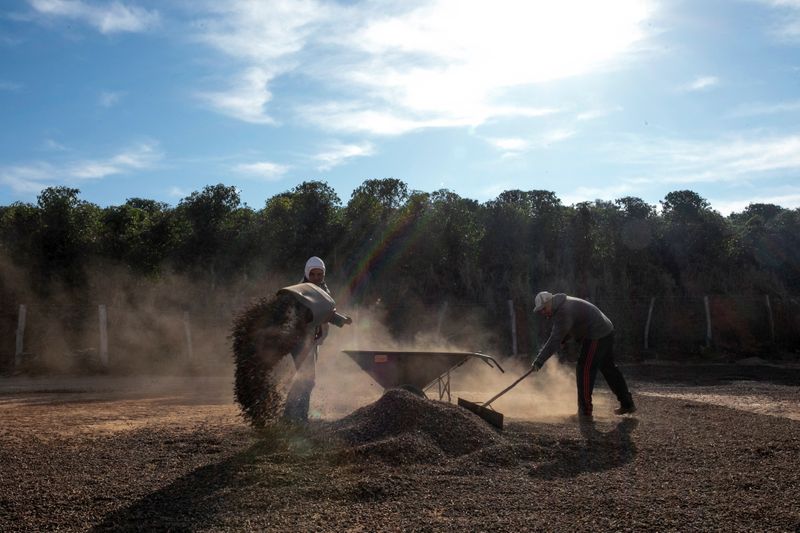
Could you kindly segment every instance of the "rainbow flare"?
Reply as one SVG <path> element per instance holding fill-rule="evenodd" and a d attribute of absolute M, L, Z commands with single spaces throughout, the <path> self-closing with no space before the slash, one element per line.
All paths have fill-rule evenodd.
<path fill-rule="evenodd" d="M 385 228 L 379 238 L 373 240 L 373 244 L 362 254 L 362 258 L 357 264 L 352 274 L 347 281 L 347 293 L 342 302 L 345 306 L 353 298 L 358 296 L 364 291 L 369 275 L 377 274 L 389 267 L 405 254 L 406 250 L 416 243 L 423 230 L 427 225 L 425 213 L 418 213 L 413 211 L 404 213 Z"/>

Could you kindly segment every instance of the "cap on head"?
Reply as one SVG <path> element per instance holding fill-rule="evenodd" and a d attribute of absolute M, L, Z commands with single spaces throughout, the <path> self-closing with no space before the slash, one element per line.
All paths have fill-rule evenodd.
<path fill-rule="evenodd" d="M 312 269 L 321 269 L 325 274 L 325 265 L 322 259 L 316 256 L 312 256 L 312 257 L 308 259 L 305 265 L 304 274 L 307 280 Z"/>
<path fill-rule="evenodd" d="M 550 292 L 546 291 L 542 291 L 537 294 L 534 301 L 535 305 L 534 312 L 538 312 L 542 310 L 547 303 L 554 297 Z"/>

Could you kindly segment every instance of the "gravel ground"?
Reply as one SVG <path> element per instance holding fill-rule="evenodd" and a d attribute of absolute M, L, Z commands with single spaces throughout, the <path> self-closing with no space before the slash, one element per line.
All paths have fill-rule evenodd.
<path fill-rule="evenodd" d="M 302 531 L 513 531 L 527 530 L 600 531 L 800 531 L 800 420 L 800 372 L 797 368 L 657 365 L 627 368 L 640 410 L 633 417 L 603 417 L 583 426 L 570 418 L 541 421 L 510 420 L 501 434 L 457 406 L 423 399 L 395 390 L 338 421 L 315 422 L 306 428 L 278 426 L 256 432 L 243 421 L 232 399 L 232 379 L 160 380 L 160 386 L 116 378 L 0 379 L 0 531 L 85 530 Z"/>

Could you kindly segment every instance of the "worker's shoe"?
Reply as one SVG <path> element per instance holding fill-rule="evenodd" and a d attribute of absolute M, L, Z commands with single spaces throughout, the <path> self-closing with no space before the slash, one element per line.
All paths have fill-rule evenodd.
<path fill-rule="evenodd" d="M 617 415 L 622 415 L 634 413 L 636 411 L 636 407 L 633 401 L 632 396 L 628 391 L 625 395 L 624 393 L 621 399 L 618 395 L 617 397 L 620 402 L 620 407 L 615 409 L 614 412 Z"/>
<path fill-rule="evenodd" d="M 631 400 L 622 404 L 617 408 L 613 410 L 616 415 L 622 415 L 634 413 L 637 409 L 633 401 Z"/>

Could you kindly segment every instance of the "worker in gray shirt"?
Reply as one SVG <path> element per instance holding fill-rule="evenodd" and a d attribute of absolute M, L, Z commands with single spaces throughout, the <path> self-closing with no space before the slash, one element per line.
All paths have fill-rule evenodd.
<path fill-rule="evenodd" d="M 561 293 L 554 295 L 546 291 L 536 294 L 534 311 L 553 321 L 551 334 L 532 364 L 533 370 L 538 371 L 550 356 L 558 350 L 562 344 L 571 337 L 582 344 L 577 364 L 576 373 L 578 400 L 578 415 L 588 417 L 592 416 L 592 393 L 598 369 L 602 373 L 610 388 L 620 402 L 620 407 L 613 411 L 618 415 L 633 413 L 636 408 L 624 377 L 614 362 L 613 353 L 614 326 L 605 314 L 590 302 Z"/>

